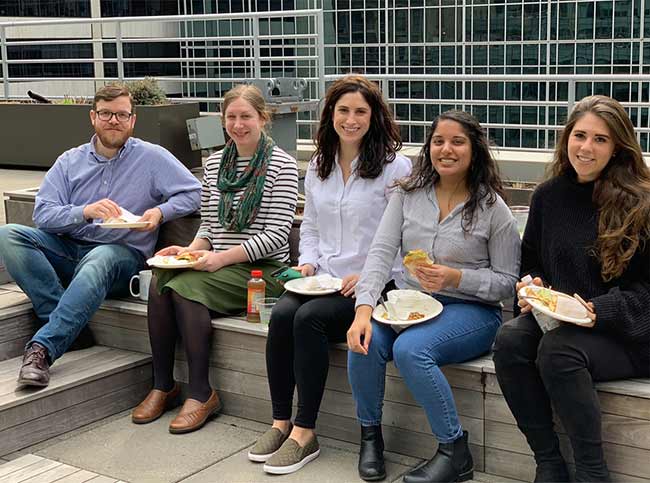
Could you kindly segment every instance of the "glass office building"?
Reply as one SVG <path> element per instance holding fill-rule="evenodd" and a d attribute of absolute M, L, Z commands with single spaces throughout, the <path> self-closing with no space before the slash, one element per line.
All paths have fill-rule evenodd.
<path fill-rule="evenodd" d="M 104 16 L 257 12 L 323 8 L 325 20 L 325 75 L 338 75 L 352 72 L 385 76 L 384 86 L 402 130 L 404 142 L 421 143 L 433 118 L 444 109 L 457 108 L 469 111 L 488 127 L 489 135 L 497 145 L 531 149 L 552 147 L 555 131 L 544 129 L 543 125 L 561 125 L 566 117 L 568 101 L 594 93 L 610 95 L 625 103 L 650 103 L 650 81 L 606 80 L 609 75 L 650 74 L 650 0 L 199 0 L 101 0 L 101 11 Z M 201 78 L 245 76 L 250 71 L 237 60 L 237 41 L 216 46 L 221 61 L 199 67 L 178 67 L 180 74 L 195 80 L 184 94 L 193 97 L 218 97 L 230 83 L 199 82 Z M 0 15 L 88 16 L 90 0 L 23 1 L 0 1 Z M 172 42 L 154 52 L 137 52 L 139 56 L 159 57 L 163 55 L 192 57 L 210 46 L 194 42 L 181 46 Z M 281 60 L 266 63 L 263 76 L 306 76 L 309 72 L 298 62 Z M 207 34 L 227 31 L 237 35 L 241 24 L 236 21 L 194 23 L 189 29 L 198 29 Z M 289 33 L 311 28 L 300 19 L 285 18 L 268 22 L 268 29 Z M 289 38 L 261 46 L 280 58 L 301 47 Z M 636 127 L 649 128 L 649 107 L 635 106 L 628 109 Z M 143 69 L 154 68 L 148 75 L 170 75 L 178 72 L 168 67 L 140 66 L 132 75 L 144 75 Z M 576 74 L 605 76 L 595 81 L 584 79 L 570 83 L 561 77 Z M 299 128 L 299 138 L 310 138 L 314 125 L 304 121 Z M 475 75 L 510 75 L 509 80 L 471 79 Z M 557 80 L 526 79 L 526 75 L 558 75 Z M 648 151 L 648 133 L 640 133 L 643 149 Z M 104 46 L 106 56 L 111 57 L 110 46 Z M 410 79 L 405 76 L 431 76 Z M 390 76 L 403 75 L 398 81 Z M 224 60 L 228 53 L 234 60 Z"/>

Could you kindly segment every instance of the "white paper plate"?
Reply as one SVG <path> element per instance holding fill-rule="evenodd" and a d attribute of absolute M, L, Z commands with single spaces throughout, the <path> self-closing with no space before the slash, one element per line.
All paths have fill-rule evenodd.
<path fill-rule="evenodd" d="M 387 317 L 386 311 L 382 305 L 377 305 L 373 311 L 372 315 L 373 319 L 384 324 L 393 325 L 404 327 L 417 324 L 428 321 L 437 316 L 443 311 L 443 305 L 436 299 L 426 294 L 421 293 L 421 299 L 416 306 L 411 310 L 424 314 L 424 317 L 416 320 L 394 320 Z"/>
<path fill-rule="evenodd" d="M 341 291 L 342 279 L 333 277 L 329 277 L 330 283 L 330 288 L 323 288 L 315 290 L 309 287 L 313 284 L 313 280 L 323 276 L 314 276 L 312 277 L 306 277 L 290 280 L 283 285 L 285 289 L 291 292 L 304 295 L 325 295 L 335 293 Z"/>
<path fill-rule="evenodd" d="M 588 317 L 582 318 L 577 318 L 571 317 L 551 311 L 548 307 L 539 301 L 534 299 L 526 298 L 525 300 L 536 310 L 555 319 L 576 324 L 589 324 L 593 321 Z M 525 289 L 527 288 L 540 289 L 544 287 L 529 285 L 520 289 L 518 293 L 520 297 L 524 297 L 527 295 Z M 559 297 L 574 298 L 564 293 L 551 290 L 551 292 Z"/>
<path fill-rule="evenodd" d="M 96 225 L 106 229 L 127 229 L 140 228 L 145 227 L 151 223 L 150 221 L 145 221 L 143 222 L 138 222 L 116 223 L 97 223 Z"/>
<path fill-rule="evenodd" d="M 154 267 L 158 268 L 171 269 L 176 269 L 191 268 L 197 263 L 196 261 L 192 262 L 184 260 L 178 260 L 173 256 L 155 256 L 147 260 L 147 264 Z"/>

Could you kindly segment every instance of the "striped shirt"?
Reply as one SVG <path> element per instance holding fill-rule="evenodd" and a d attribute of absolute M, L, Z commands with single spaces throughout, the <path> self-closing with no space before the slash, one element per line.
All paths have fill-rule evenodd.
<path fill-rule="evenodd" d="M 203 238 L 209 241 L 214 251 L 224 251 L 233 247 L 242 246 L 250 262 L 265 258 L 288 262 L 289 258 L 288 238 L 295 214 L 298 192 L 298 174 L 296 160 L 276 145 L 267 169 L 263 195 L 258 213 L 251 225 L 242 232 L 227 231 L 218 221 L 218 207 L 220 196 L 217 183 L 222 151 L 217 152 L 206 160 L 201 196 L 201 213 L 202 221 L 195 238 Z M 249 163 L 250 158 L 237 158 L 236 169 L 239 177 Z M 239 200 L 244 188 L 235 193 L 234 209 L 238 208 Z"/>

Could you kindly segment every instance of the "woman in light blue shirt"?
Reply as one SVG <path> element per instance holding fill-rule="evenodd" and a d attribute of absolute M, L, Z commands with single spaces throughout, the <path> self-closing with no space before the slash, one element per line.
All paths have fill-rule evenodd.
<path fill-rule="evenodd" d="M 464 481 L 473 478 L 473 464 L 468 445 L 468 433 L 461 427 L 451 389 L 440 367 L 474 358 L 489 351 L 501 321 L 500 301 L 513 295 L 519 267 L 520 242 L 515 220 L 502 198 L 502 187 L 496 164 L 490 153 L 487 140 L 478 122 L 469 114 L 458 111 L 448 111 L 437 118 L 415 165 L 412 176 L 400 183 L 400 189 L 391 197 L 368 255 L 357 289 L 356 316 L 347 336 L 349 349 L 348 373 L 363 434 L 374 435 L 362 440 L 359 467 L 360 476 L 368 481 L 380 479 L 385 475 L 381 423 L 386 363 L 393 359 L 413 396 L 424 409 L 432 431 L 439 443 L 438 451 L 431 461 L 404 476 L 404 482 L 411 483 Z M 429 253 L 434 262 L 433 266 L 419 266 L 405 276 L 405 287 L 432 293 L 444 306 L 442 313 L 433 319 L 410 327 L 398 334 L 391 326 L 371 321 L 371 313 L 390 274 L 395 256 L 419 248 Z"/>
<path fill-rule="evenodd" d="M 369 247 L 396 180 L 410 174 L 411 161 L 395 153 L 401 146 L 399 131 L 377 85 L 360 76 L 348 76 L 333 83 L 327 92 L 316 142 L 316 150 L 307 172 L 305 181 L 306 201 L 304 218 L 301 227 L 299 270 L 303 275 L 326 274 L 343 279 L 341 293 L 318 297 L 285 293 L 275 306 L 271 316 L 266 352 L 269 383 L 273 406 L 273 426 L 248 453 L 252 461 L 265 462 L 264 470 L 270 473 L 292 473 L 317 457 L 320 452 L 314 429 L 328 371 L 328 342 L 345 342 L 345 334 L 354 317 L 354 291 Z M 298 410 L 293 426 L 291 422 L 293 395 L 296 386 L 298 393 Z"/>

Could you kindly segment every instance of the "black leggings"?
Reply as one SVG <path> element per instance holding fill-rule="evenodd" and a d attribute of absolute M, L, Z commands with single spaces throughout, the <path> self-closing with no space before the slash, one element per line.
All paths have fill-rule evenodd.
<path fill-rule="evenodd" d="M 296 386 L 298 391 L 298 409 L 294 425 L 305 428 L 314 428 L 323 394 L 329 366 L 328 342 L 345 342 L 346 333 L 354 318 L 355 312 L 355 299 L 338 294 L 318 297 L 310 297 L 286 292 L 276 304 L 271 315 L 266 350 L 266 363 L 273 408 L 273 418 L 277 420 L 291 420 L 293 393 Z"/>
<path fill-rule="evenodd" d="M 531 314 L 524 314 L 502 325 L 497 335 L 494 347 L 494 360 L 497 378 L 505 398 L 520 428 L 534 453 L 537 464 L 562 462 L 558 440 L 554 431 L 551 405 L 555 410 L 571 441 L 575 460 L 577 481 L 608 481 L 609 475 L 602 451 L 601 430 L 601 412 L 598 398 L 593 385 L 594 381 L 604 381 L 645 375 L 633 363 L 622 344 L 607 334 L 566 323 L 544 335 Z"/>
<path fill-rule="evenodd" d="M 151 283 L 149 295 L 147 316 L 150 342 L 152 351 L 154 376 L 154 388 L 164 391 L 170 391 L 174 385 L 173 375 L 175 348 L 178 337 L 181 337 L 187 361 L 189 381 L 188 397 L 204 402 L 209 399 L 211 392 L 209 381 L 209 355 L 212 332 L 211 313 L 207 307 L 199 303 L 187 299 L 168 288 L 160 295 L 157 290 L 157 281 L 154 277 Z"/>

